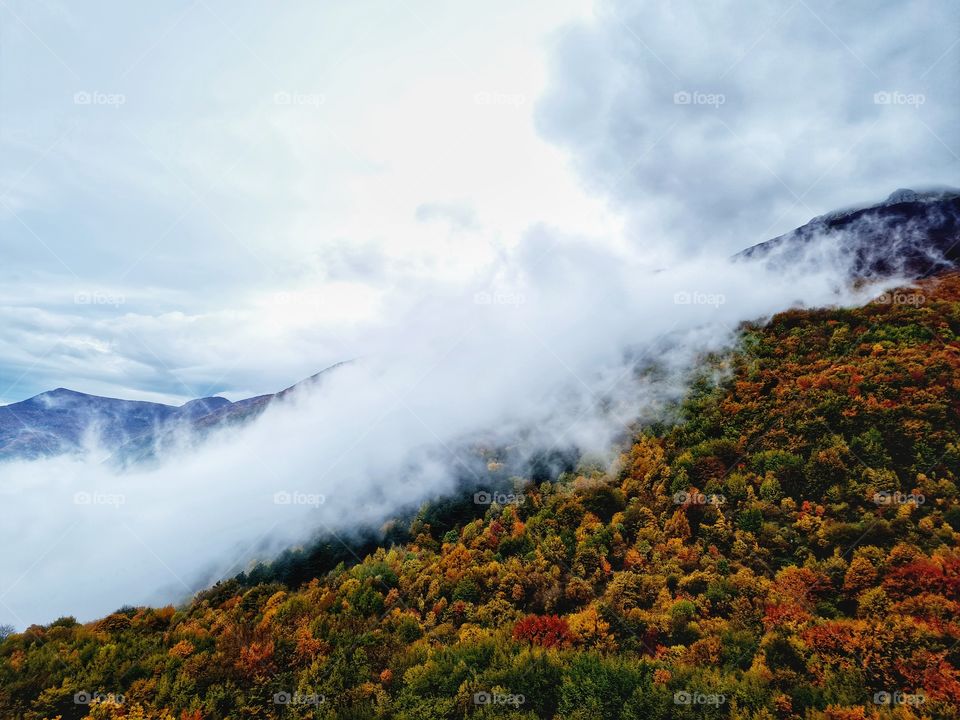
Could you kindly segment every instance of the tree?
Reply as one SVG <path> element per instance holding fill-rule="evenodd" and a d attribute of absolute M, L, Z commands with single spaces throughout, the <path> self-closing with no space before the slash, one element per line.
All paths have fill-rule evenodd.
<path fill-rule="evenodd" d="M 513 636 L 515 640 L 525 641 L 545 647 L 563 647 L 569 645 L 573 637 L 569 626 L 566 620 L 555 615 L 544 616 L 536 615 L 529 615 L 516 623 L 513 629 Z"/>

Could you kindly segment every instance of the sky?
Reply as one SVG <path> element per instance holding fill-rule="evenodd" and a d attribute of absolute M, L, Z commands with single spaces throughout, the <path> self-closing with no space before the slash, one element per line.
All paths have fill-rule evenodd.
<path fill-rule="evenodd" d="M 194 0 L 161 4 L 0 0 L 0 403 L 56 388 L 177 403 L 215 393 L 232 399 L 277 390 L 341 360 L 358 359 L 291 404 L 273 407 L 258 421 L 153 467 L 115 473 L 91 440 L 90 454 L 0 467 L 0 547 L 16 548 L 0 558 L 0 621 L 22 626 L 68 614 L 90 620 L 126 603 L 171 602 L 319 529 L 346 534 L 451 488 L 471 466 L 463 446 L 478 435 L 529 450 L 569 446 L 609 454 L 632 420 L 655 414 L 684 391 L 684 374 L 704 352 L 730 346 L 739 323 L 795 306 L 864 302 L 870 288 L 852 296 L 834 247 L 811 247 L 816 262 L 784 271 L 724 262 L 730 254 L 836 208 L 881 200 L 898 187 L 957 185 L 959 23 L 949 2 L 591 2 L 568 0 L 459 4 L 411 0 L 337 3 Z M 652 358 L 667 372 L 654 384 L 634 369 Z M 277 492 L 326 499 L 315 504 L 276 503 Z"/>
<path fill-rule="evenodd" d="M 544 231 L 643 256 L 654 266 L 705 252 L 728 253 L 779 234 L 836 207 L 879 200 L 898 187 L 957 184 L 959 22 L 950 2 L 756 2 L 676 3 L 564 0 L 470 4 L 417 0 L 338 3 L 189 0 L 147 5 L 111 1 L 1 0 L 0 16 L 0 404 L 60 386 L 93 393 L 177 403 L 216 393 L 232 399 L 280 389 L 331 364 L 369 351 L 364 340 L 418 303 L 459 286 L 470 297 L 524 244 Z"/>
<path fill-rule="evenodd" d="M 3 4 L 2 118 L 5 195 L 0 210 L 4 254 L 0 386 L 13 385 L 0 396 L 11 401 L 53 386 L 132 397 L 180 399 L 223 391 L 229 398 L 279 389 L 353 353 L 351 327 L 383 317 L 383 304 L 412 302 L 410 287 L 462 281 L 542 217 L 576 232 L 606 227 L 603 204 L 581 193 L 562 152 L 537 138 L 531 111 L 545 74 L 550 33 L 588 9 L 572 2 L 496 3 L 454 10 L 441 3 L 276 3 L 203 1 L 146 7 L 114 2 L 86 3 L 82 10 L 51 2 Z M 75 104 L 76 93 L 89 94 L 90 104 Z"/>

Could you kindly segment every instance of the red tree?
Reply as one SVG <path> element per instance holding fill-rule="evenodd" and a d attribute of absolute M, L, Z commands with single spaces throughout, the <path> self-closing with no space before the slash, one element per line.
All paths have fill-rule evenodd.
<path fill-rule="evenodd" d="M 555 615 L 545 616 L 529 615 L 516 623 L 513 630 L 513 638 L 520 641 L 524 640 L 545 647 L 560 647 L 569 645 L 572 636 L 566 620 Z"/>

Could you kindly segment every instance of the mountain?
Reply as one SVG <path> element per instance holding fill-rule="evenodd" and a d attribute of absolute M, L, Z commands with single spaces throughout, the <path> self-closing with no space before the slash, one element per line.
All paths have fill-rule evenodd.
<path fill-rule="evenodd" d="M 817 260 L 822 250 L 828 253 L 838 252 L 848 260 L 854 278 L 894 277 L 922 278 L 956 266 L 960 258 L 960 190 L 946 189 L 918 192 L 907 189 L 900 189 L 891 194 L 884 202 L 870 206 L 832 212 L 818 217 L 790 232 L 742 251 L 735 257 L 752 260 L 764 259 L 774 265 Z"/>
<path fill-rule="evenodd" d="M 68 617 L 0 639 L 0 716 L 19 720 L 287 718 L 430 720 L 507 717 L 525 720 L 695 720 L 911 720 L 960 718 L 960 272 L 946 272 L 902 293 L 924 298 L 922 304 L 873 302 L 859 308 L 795 309 L 743 327 L 739 344 L 727 354 L 706 359 L 673 424 L 639 427 L 609 470 L 586 458 L 569 472 L 503 477 L 495 456 L 481 473 L 483 503 L 471 490 L 425 505 L 412 520 L 394 523 L 375 546 L 348 546 L 337 537 L 318 549 L 303 548 L 217 584 L 176 608 L 126 607 L 91 623 Z"/>
<path fill-rule="evenodd" d="M 62 388 L 42 393 L 26 400 L 0 407 L 0 460 L 33 459 L 83 452 L 87 443 L 95 441 L 99 448 L 111 453 L 121 462 L 134 462 L 152 458 L 164 448 L 175 446 L 185 429 L 191 438 L 202 439 L 214 430 L 247 422 L 257 417 L 270 405 L 317 383 L 323 374 L 335 368 L 337 364 L 281 391 L 232 402 L 223 397 L 209 397 L 192 400 L 180 406 L 95 396 Z"/>
<path fill-rule="evenodd" d="M 127 440 L 153 432 L 159 427 L 173 423 L 192 420 L 217 408 L 221 404 L 230 402 L 222 398 L 208 398 L 192 401 L 180 407 L 148 402 L 130 401 L 91 395 L 63 388 L 59 388 L 17 403 L 0 407 L 0 458 L 8 459 L 14 457 L 34 458 L 81 450 L 86 437 L 95 432 L 105 448 L 114 449 Z"/>

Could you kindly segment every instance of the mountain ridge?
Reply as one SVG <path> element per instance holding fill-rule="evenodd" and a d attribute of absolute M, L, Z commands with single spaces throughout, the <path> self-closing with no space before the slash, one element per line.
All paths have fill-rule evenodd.
<path fill-rule="evenodd" d="M 170 445 L 178 431 L 185 428 L 203 436 L 217 429 L 250 421 L 258 416 L 270 405 L 316 384 L 324 374 L 344 364 L 340 362 L 279 391 L 234 401 L 218 396 L 196 398 L 178 406 L 139 400 L 128 400 L 94 395 L 61 387 L 0 407 L 0 460 L 33 459 L 82 452 L 87 443 L 93 441 L 123 462 L 138 461 L 154 457 L 158 447 Z"/>

